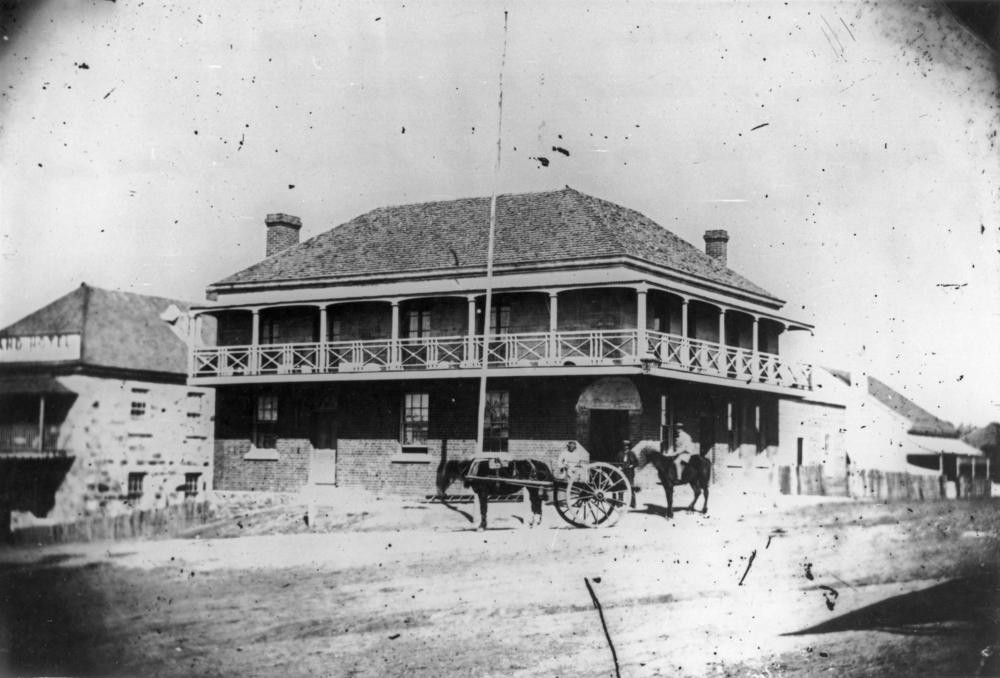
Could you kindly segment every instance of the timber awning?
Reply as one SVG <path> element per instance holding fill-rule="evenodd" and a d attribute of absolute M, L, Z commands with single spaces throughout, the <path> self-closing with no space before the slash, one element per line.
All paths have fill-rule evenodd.
<path fill-rule="evenodd" d="M 958 438 L 952 438 L 907 434 L 907 453 L 915 455 L 941 455 L 984 456 L 981 451 Z"/>
<path fill-rule="evenodd" d="M 50 375 L 0 375 L 0 396 L 7 395 L 38 395 L 61 394 L 74 394 L 72 390 L 63 385 L 58 379 Z"/>
<path fill-rule="evenodd" d="M 906 459 L 912 468 L 917 468 L 929 473 L 941 473 L 953 480 L 959 473 L 960 467 L 971 468 L 974 477 L 977 466 L 984 456 L 982 452 L 958 438 L 942 437 L 908 434 L 906 442 Z M 989 462 L 987 458 L 985 462 L 987 472 Z"/>

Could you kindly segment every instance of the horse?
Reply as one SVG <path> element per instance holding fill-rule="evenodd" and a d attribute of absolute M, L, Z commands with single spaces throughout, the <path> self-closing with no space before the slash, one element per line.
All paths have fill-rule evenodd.
<path fill-rule="evenodd" d="M 488 465 L 489 461 L 482 458 L 465 460 L 446 460 L 444 452 L 437 471 L 438 498 L 444 501 L 446 490 L 455 480 L 463 479 L 465 486 L 471 488 L 479 500 L 481 520 L 477 530 L 482 531 L 487 528 L 488 495 L 513 495 L 524 490 L 526 486 L 513 482 L 505 482 L 504 479 L 513 480 L 529 480 L 550 482 L 554 480 L 554 476 L 547 465 L 539 461 L 524 459 L 511 461 L 497 469 L 490 469 L 490 475 L 495 476 L 497 480 L 464 480 L 476 466 L 476 475 L 480 475 L 483 467 Z M 529 521 L 529 528 L 541 523 L 542 513 L 542 502 L 546 495 L 542 488 L 527 486 L 532 515 Z"/>
<path fill-rule="evenodd" d="M 637 455 L 636 468 L 641 470 L 648 464 L 652 464 L 656 470 L 665 491 L 667 503 L 667 518 L 673 518 L 673 488 L 677 485 L 690 485 L 694 493 L 694 498 L 687 510 L 694 510 L 695 504 L 703 491 L 704 501 L 701 513 L 707 513 L 707 506 L 709 494 L 709 485 L 712 469 L 712 463 L 708 458 L 702 455 L 692 455 L 683 469 L 682 475 L 678 479 L 675 462 L 675 457 L 666 455 L 651 447 L 646 446 Z"/>

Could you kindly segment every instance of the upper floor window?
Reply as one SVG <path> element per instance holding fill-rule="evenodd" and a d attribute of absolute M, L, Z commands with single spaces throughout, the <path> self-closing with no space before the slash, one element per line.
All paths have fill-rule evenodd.
<path fill-rule="evenodd" d="M 509 391 L 488 391 L 486 399 L 483 438 L 483 451 L 508 451 L 509 433 Z"/>
<path fill-rule="evenodd" d="M 275 318 L 262 319 L 260 326 L 260 338 L 259 340 L 261 344 L 274 344 L 281 343 L 281 326 L 279 321 Z"/>
<path fill-rule="evenodd" d="M 405 446 L 425 447 L 427 443 L 429 423 L 429 393 L 405 393 L 403 403 L 401 444 Z"/>
<path fill-rule="evenodd" d="M 148 389 L 142 388 L 132 388 L 132 397 L 130 405 L 130 415 L 132 419 L 142 419 L 147 415 L 148 409 L 147 396 L 148 398 Z"/>
<path fill-rule="evenodd" d="M 278 417 L 278 397 L 271 395 L 260 395 L 257 400 L 254 421 L 254 445 L 259 448 L 275 448 L 277 443 L 276 428 Z"/>
<path fill-rule="evenodd" d="M 428 309 L 414 309 L 407 312 L 407 338 L 420 338 L 429 336 L 431 329 L 431 311 Z"/>
<path fill-rule="evenodd" d="M 204 394 L 196 392 L 189 392 L 187 395 L 187 417 L 190 419 L 196 419 L 201 418 L 203 410 L 202 411 L 203 395 Z"/>
<path fill-rule="evenodd" d="M 494 335 L 506 335 L 510 333 L 510 320 L 511 314 L 510 303 L 502 302 L 494 305 L 491 310 L 491 321 L 490 332 Z"/>

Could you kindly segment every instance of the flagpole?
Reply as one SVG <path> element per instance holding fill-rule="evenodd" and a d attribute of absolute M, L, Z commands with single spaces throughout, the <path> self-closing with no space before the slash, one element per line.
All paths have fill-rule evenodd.
<path fill-rule="evenodd" d="M 497 188 L 499 181 L 501 159 L 503 79 L 507 47 L 507 30 L 508 12 L 504 11 L 504 35 L 499 82 L 496 157 L 494 171 L 494 178 L 491 199 L 487 255 L 486 286 L 484 309 L 482 353 L 481 357 L 477 425 L 476 455 L 483 453 L 485 417 L 487 376 L 488 371 L 492 294 L 493 265 L 496 222 Z"/>

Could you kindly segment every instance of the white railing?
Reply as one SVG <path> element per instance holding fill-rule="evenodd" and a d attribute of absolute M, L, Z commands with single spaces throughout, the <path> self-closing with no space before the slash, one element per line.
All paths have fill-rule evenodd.
<path fill-rule="evenodd" d="M 249 346 L 197 347 L 191 350 L 191 378 L 245 377 L 282 375 L 460 369 L 480 368 L 483 354 L 488 357 L 490 367 L 504 368 L 570 366 L 645 366 L 730 379 L 749 384 L 762 384 L 799 389 L 811 389 L 811 366 L 784 362 L 777 355 L 659 332 L 626 330 L 569 331 L 492 335 L 485 352 L 482 335 L 301 343 Z M 638 350 L 644 338 L 645 351 Z"/>

